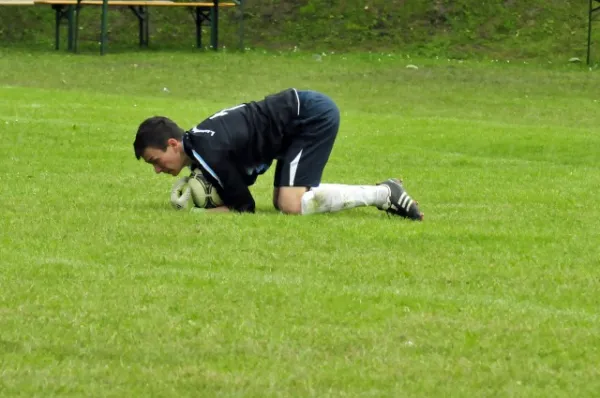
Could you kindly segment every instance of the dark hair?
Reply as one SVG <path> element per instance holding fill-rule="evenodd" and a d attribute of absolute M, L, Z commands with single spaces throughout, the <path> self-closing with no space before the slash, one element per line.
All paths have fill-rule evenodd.
<path fill-rule="evenodd" d="M 138 128 L 135 140 L 133 144 L 136 158 L 138 161 L 147 147 L 160 149 L 166 151 L 168 139 L 173 138 L 181 141 L 184 131 L 178 125 L 167 117 L 159 116 L 154 116 L 143 121 Z"/>

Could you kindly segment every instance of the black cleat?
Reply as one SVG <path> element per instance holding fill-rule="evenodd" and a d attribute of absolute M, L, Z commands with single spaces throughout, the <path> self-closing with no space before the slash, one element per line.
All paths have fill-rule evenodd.
<path fill-rule="evenodd" d="M 389 214 L 395 215 L 417 221 L 422 221 L 424 216 L 419 210 L 418 203 L 411 198 L 405 190 L 400 180 L 393 178 L 387 180 L 376 185 L 384 185 L 388 187 L 390 194 L 386 203 L 382 206 L 378 208 Z"/>

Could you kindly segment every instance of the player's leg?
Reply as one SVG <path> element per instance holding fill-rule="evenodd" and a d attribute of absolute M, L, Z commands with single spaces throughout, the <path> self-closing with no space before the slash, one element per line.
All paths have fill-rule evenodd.
<path fill-rule="evenodd" d="M 275 189 L 273 198 L 275 207 L 284 213 L 291 214 L 301 214 L 306 215 L 319 213 L 334 212 L 357 207 L 368 206 L 376 206 L 383 210 L 389 208 L 390 196 L 390 189 L 385 185 L 356 185 L 334 184 L 322 184 L 316 187 L 309 187 L 282 186 Z"/>
<path fill-rule="evenodd" d="M 278 192 L 274 194 L 274 199 L 275 207 L 280 211 L 287 214 L 301 214 L 302 210 L 301 203 L 302 205 L 302 198 L 309 188 L 302 186 L 300 187 L 285 187 L 275 188 Z"/>
<path fill-rule="evenodd" d="M 320 167 L 309 168 L 308 164 L 314 156 L 308 151 L 307 159 L 303 159 L 302 156 L 305 151 L 307 145 L 299 140 L 295 140 L 288 149 L 284 157 L 277 161 L 275 172 L 274 181 L 275 186 L 273 194 L 273 203 L 276 209 L 287 214 L 301 214 L 302 209 L 301 205 L 303 195 L 313 186 L 318 185 L 322 171 Z"/>
<path fill-rule="evenodd" d="M 415 219 L 423 218 L 415 202 L 408 196 L 400 183 L 391 179 L 376 185 L 321 184 L 321 178 L 332 149 L 339 127 L 339 110 L 332 100 L 320 93 L 301 91 L 299 95 L 300 101 L 300 115 L 297 127 L 298 131 L 292 140 L 283 158 L 278 160 L 275 175 L 275 187 L 273 199 L 274 207 L 287 214 L 311 214 L 337 211 L 364 206 L 375 206 L 392 214 Z M 413 211 L 409 211 L 412 205 Z"/>
<path fill-rule="evenodd" d="M 301 197 L 301 214 L 305 215 L 328 212 L 335 212 L 358 207 L 371 206 L 375 206 L 380 207 L 384 206 L 389 197 L 389 191 L 386 186 L 368 185 L 323 184 L 313 188 Z"/>
<path fill-rule="evenodd" d="M 331 152 L 339 127 L 340 120 L 339 110 L 334 102 L 326 96 L 320 93 L 312 91 L 299 91 L 300 110 L 298 118 L 295 122 L 289 137 L 289 143 L 285 153 L 277 162 L 274 180 L 275 187 L 274 191 L 273 202 L 276 208 L 285 213 L 292 214 L 301 214 L 302 208 L 302 197 L 310 188 L 318 186 L 321 180 L 322 174 Z"/>
<path fill-rule="evenodd" d="M 309 91 L 299 91 L 300 105 L 300 114 L 295 127 L 296 133 L 292 138 L 287 150 L 282 159 L 278 160 L 275 175 L 275 187 L 273 197 L 274 206 L 282 212 L 290 214 L 305 214 L 321 212 L 336 211 L 353 207 L 382 204 L 390 193 L 386 187 L 366 186 L 356 186 L 337 184 L 320 185 L 322 174 L 331 153 L 340 123 L 339 110 L 333 101 L 325 95 Z"/>
<path fill-rule="evenodd" d="M 273 205 L 276 209 L 281 211 L 285 213 L 295 214 L 299 214 L 300 210 L 300 205 L 302 196 L 309 188 L 302 186 L 298 187 L 275 187 L 273 191 Z M 282 188 L 284 188 L 282 194 L 280 193 Z"/>
<path fill-rule="evenodd" d="M 299 214 L 306 215 L 319 213 L 334 212 L 364 206 L 375 206 L 379 209 L 391 214 L 415 220 L 422 220 L 423 216 L 418 207 L 418 203 L 410 197 L 399 180 L 395 179 L 389 179 L 376 185 L 321 184 L 315 187 L 308 188 L 304 186 L 282 186 L 275 188 L 273 198 L 275 207 L 286 214 Z M 279 161 L 275 176 L 285 173 L 285 162 Z"/>
<path fill-rule="evenodd" d="M 383 186 L 366 186 L 335 184 L 321 184 L 320 186 L 309 188 L 303 186 L 299 187 L 283 187 L 275 188 L 273 194 L 273 204 L 276 209 L 288 214 L 309 214 L 340 211 L 340 210 L 363 206 L 384 206 L 390 195 L 387 187 Z"/>
<path fill-rule="evenodd" d="M 322 184 L 303 194 L 301 201 L 301 214 L 305 215 L 326 212 L 333 212 L 363 206 L 375 206 L 380 210 L 385 211 L 389 214 L 420 221 L 424 219 L 417 202 L 412 199 L 405 189 L 400 180 L 396 179 L 389 179 L 376 185 L 360 185 Z"/>

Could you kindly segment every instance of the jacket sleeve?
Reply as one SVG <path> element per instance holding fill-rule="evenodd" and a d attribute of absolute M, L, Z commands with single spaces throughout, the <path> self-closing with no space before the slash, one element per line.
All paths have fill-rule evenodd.
<path fill-rule="evenodd" d="M 204 175 L 216 188 L 225 206 L 237 212 L 249 212 L 254 213 L 255 209 L 255 202 L 243 176 L 235 164 L 227 159 L 222 158 L 212 164 L 205 162 L 200 162 L 200 167 Z"/>

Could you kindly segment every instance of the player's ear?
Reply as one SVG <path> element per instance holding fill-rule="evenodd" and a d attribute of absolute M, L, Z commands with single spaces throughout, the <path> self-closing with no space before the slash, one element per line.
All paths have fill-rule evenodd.
<path fill-rule="evenodd" d="M 175 148 L 179 145 L 179 141 L 177 139 L 173 138 L 169 138 L 167 141 L 167 146 L 170 147 Z"/>

